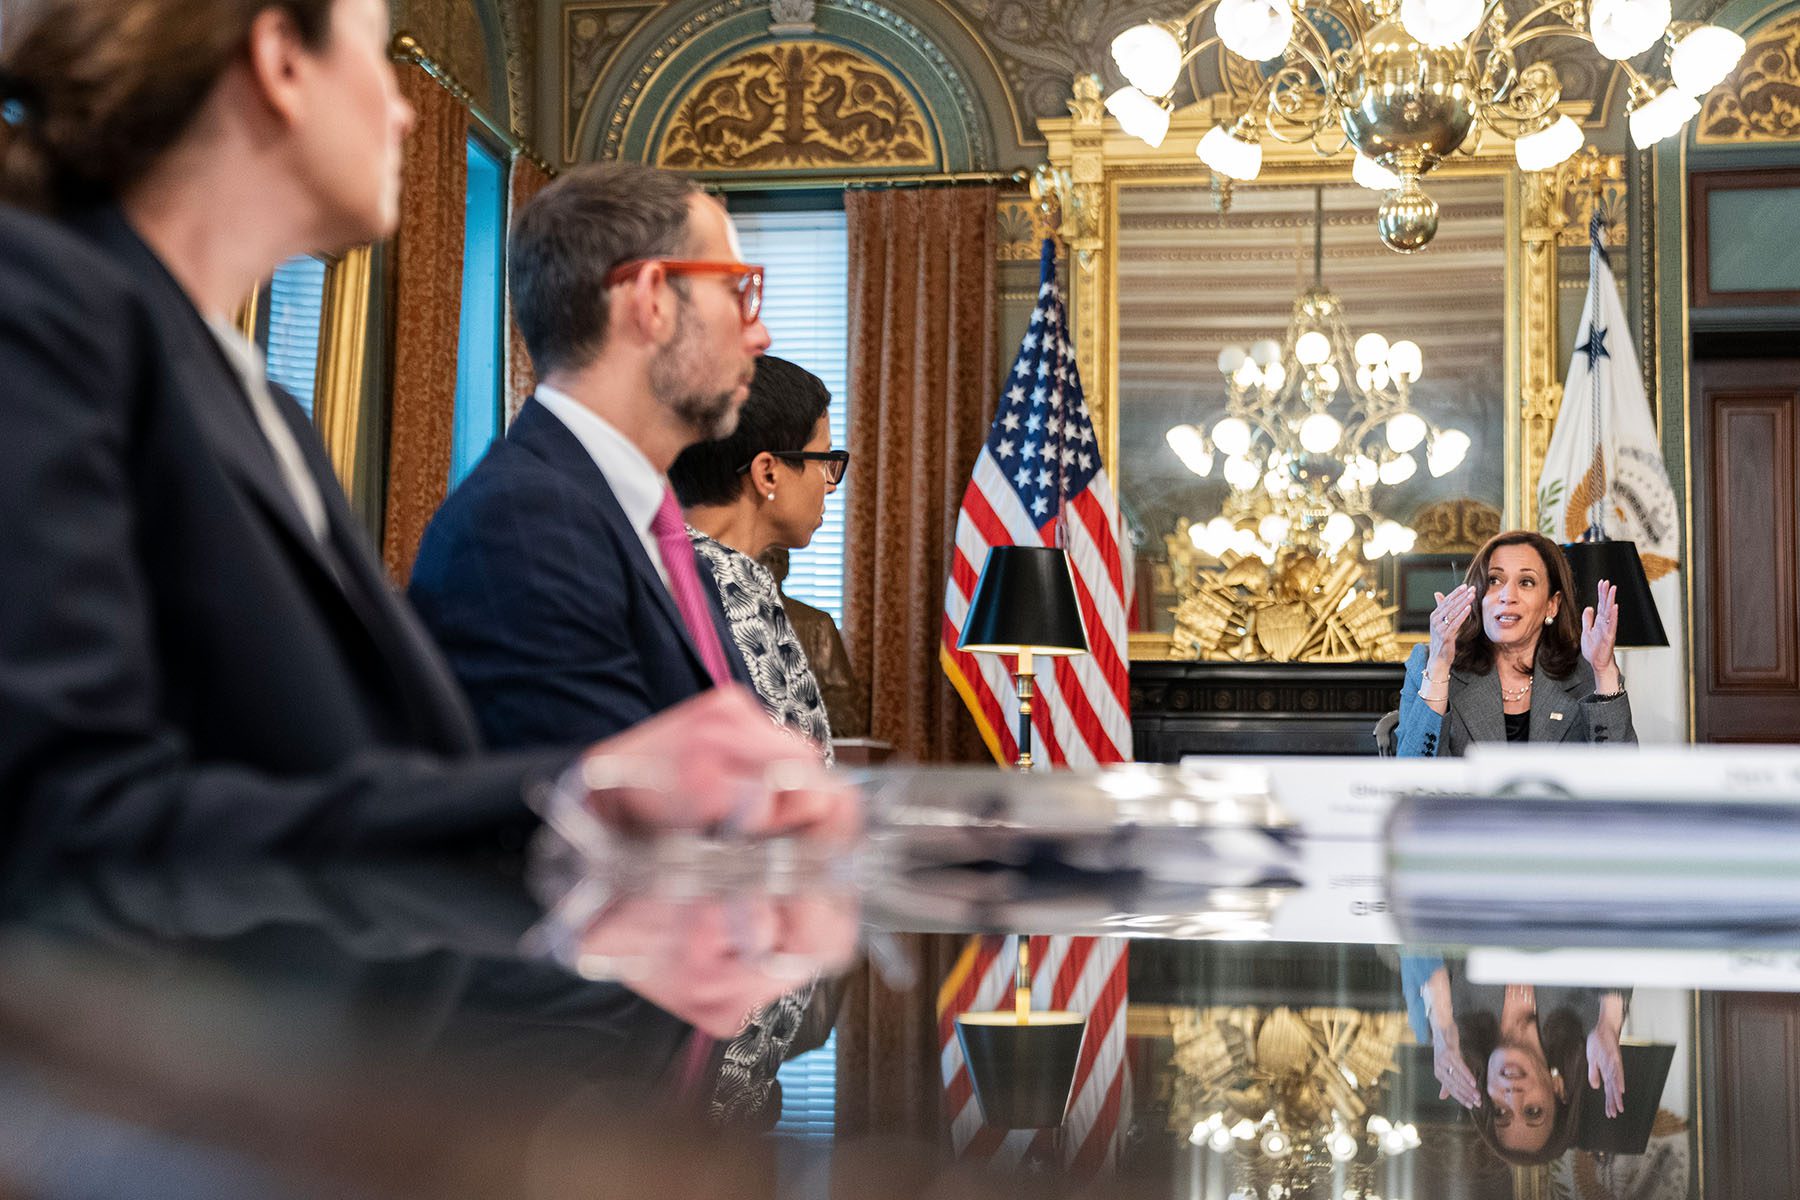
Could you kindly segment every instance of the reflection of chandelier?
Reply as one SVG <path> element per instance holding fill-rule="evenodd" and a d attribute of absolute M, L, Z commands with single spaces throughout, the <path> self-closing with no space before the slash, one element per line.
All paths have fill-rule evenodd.
<path fill-rule="evenodd" d="M 1500 0 L 1201 0 L 1179 20 L 1151 22 L 1124 31 L 1112 44 L 1113 57 L 1130 84 L 1105 101 L 1126 131 L 1158 146 L 1168 130 L 1171 93 L 1186 61 L 1216 40 L 1242 59 L 1274 65 L 1235 119 L 1208 131 L 1196 151 L 1213 172 L 1232 179 L 1253 180 L 1261 169 L 1263 134 L 1285 143 L 1311 143 L 1326 157 L 1353 147 L 1357 181 L 1386 193 L 1377 217 L 1383 243 L 1403 253 L 1421 249 L 1437 232 L 1438 206 L 1419 188 L 1419 178 L 1485 128 L 1515 140 L 1515 153 L 1522 170 L 1549 170 L 1582 148 L 1583 134 L 1567 115 L 1558 113 L 1561 85 L 1549 62 L 1519 63 L 1520 48 L 1545 37 L 1571 37 L 1590 42 L 1625 72 L 1631 84 L 1629 132 L 1641 149 L 1677 133 L 1698 110 L 1700 97 L 1729 74 L 1746 48 L 1742 38 L 1721 27 L 1671 21 L 1670 0 L 1546 0 L 1512 23 Z M 1670 82 L 1658 84 L 1628 62 L 1658 45 L 1667 42 Z M 1190 33 L 1208 8 L 1215 9 L 1215 36 L 1189 47 Z M 1348 44 L 1335 45 L 1319 26 L 1344 30 Z"/>
<path fill-rule="evenodd" d="M 1172 1015 L 1175 1052 L 1169 1122 L 1195 1146 L 1224 1159 L 1235 1194 L 1265 1200 L 1306 1197 L 1337 1175 L 1342 1181 L 1336 1195 L 1374 1200 L 1378 1164 L 1418 1148 L 1421 1140 L 1414 1125 L 1394 1122 L 1374 1110 L 1386 1094 L 1386 1075 L 1396 1069 L 1395 1049 L 1405 1029 L 1405 1014 L 1326 1008 L 1282 1009 L 1222 1008 Z"/>
<path fill-rule="evenodd" d="M 1172 451 L 1197 475 L 1208 476 L 1218 455 L 1230 493 L 1221 516 L 1189 530 L 1196 547 L 1219 558 L 1227 549 L 1271 563 L 1281 547 L 1299 548 L 1333 558 L 1358 535 L 1366 558 L 1410 552 L 1415 536 L 1411 530 L 1376 513 L 1370 502 L 1375 488 L 1405 483 L 1419 468 L 1414 452 L 1423 446 L 1429 473 L 1440 477 L 1459 466 L 1471 442 L 1459 429 L 1440 430 L 1410 407 L 1410 387 L 1424 369 L 1418 345 L 1406 340 L 1390 343 L 1381 333 L 1369 332 L 1352 342 L 1338 297 L 1322 285 L 1322 189 L 1315 189 L 1314 282 L 1296 300 L 1284 345 L 1265 338 L 1246 351 L 1228 346 L 1217 362 L 1227 381 L 1226 411 L 1207 433 L 1192 425 L 1178 425 L 1165 434 Z"/>

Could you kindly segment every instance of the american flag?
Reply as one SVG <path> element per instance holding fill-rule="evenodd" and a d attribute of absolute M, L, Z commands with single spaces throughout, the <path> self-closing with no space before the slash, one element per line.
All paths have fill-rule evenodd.
<path fill-rule="evenodd" d="M 1063 546 L 1069 556 L 1090 647 L 1089 655 L 1052 659 L 1054 670 L 1039 673 L 1033 715 L 1034 762 L 1040 767 L 1081 767 L 1129 760 L 1131 751 L 1126 652 L 1128 597 L 1118 507 L 1101 461 L 1091 416 L 1085 403 L 1056 276 L 1054 244 L 1043 243 L 1038 301 L 962 503 L 945 603 L 939 661 L 968 705 L 992 753 L 1002 763 L 1015 761 L 1018 702 L 1010 657 L 965 654 L 955 648 L 986 553 L 994 545 Z M 1034 1008 L 1073 1009 L 1089 1016 L 1063 1143 L 1066 1161 L 1082 1175 L 1114 1161 L 1130 1101 L 1125 1052 L 1127 954 L 1122 938 L 1031 938 Z M 1017 1161 L 1036 1145 L 1040 1154 L 1050 1145 L 1049 1131 L 1005 1131 L 984 1126 L 955 1030 L 957 1013 L 1009 1006 L 1017 960 L 1017 938 L 971 940 L 940 992 L 938 1003 L 941 1062 L 954 1149 L 961 1155 Z"/>

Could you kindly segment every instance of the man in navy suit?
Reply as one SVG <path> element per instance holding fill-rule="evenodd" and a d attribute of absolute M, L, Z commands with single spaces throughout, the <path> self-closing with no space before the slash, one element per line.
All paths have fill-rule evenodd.
<path fill-rule="evenodd" d="M 541 382 L 512 425 L 432 519 L 415 562 L 409 594 L 463 683 L 489 745 L 508 747 L 574 744 L 615 733 L 716 684 L 748 683 L 748 672 L 734 648 L 711 575 L 696 567 L 665 472 L 685 446 L 729 434 L 770 337 L 760 321 L 761 270 L 741 263 L 734 229 L 723 207 L 682 176 L 633 164 L 604 162 L 569 171 L 525 206 L 511 235 L 509 279 L 516 316 Z"/>

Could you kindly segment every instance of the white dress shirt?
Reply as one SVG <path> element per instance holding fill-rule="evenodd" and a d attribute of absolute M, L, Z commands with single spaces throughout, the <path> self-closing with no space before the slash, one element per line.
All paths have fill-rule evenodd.
<path fill-rule="evenodd" d="M 580 441 L 604 477 L 667 589 L 670 581 L 652 525 L 669 485 L 665 475 L 656 469 L 639 448 L 612 425 L 572 397 L 540 383 L 534 397 Z"/>
<path fill-rule="evenodd" d="M 207 324 L 245 389 L 255 418 L 274 456 L 286 488 L 291 495 L 302 518 L 316 540 L 324 543 L 329 533 L 328 518 L 322 495 L 309 469 L 297 439 L 281 415 L 267 384 L 265 359 L 259 348 L 245 337 L 236 326 L 208 319 Z"/>

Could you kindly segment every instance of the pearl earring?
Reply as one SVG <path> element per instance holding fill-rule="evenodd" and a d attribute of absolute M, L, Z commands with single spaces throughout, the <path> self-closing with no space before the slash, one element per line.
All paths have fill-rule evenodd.
<path fill-rule="evenodd" d="M 772 503 L 776 497 L 775 492 L 771 491 L 767 493 L 767 500 Z"/>
<path fill-rule="evenodd" d="M 1543 624 L 1547 626 L 1551 625 L 1553 622 L 1553 617 L 1548 615 L 1547 615 L 1544 620 Z"/>

